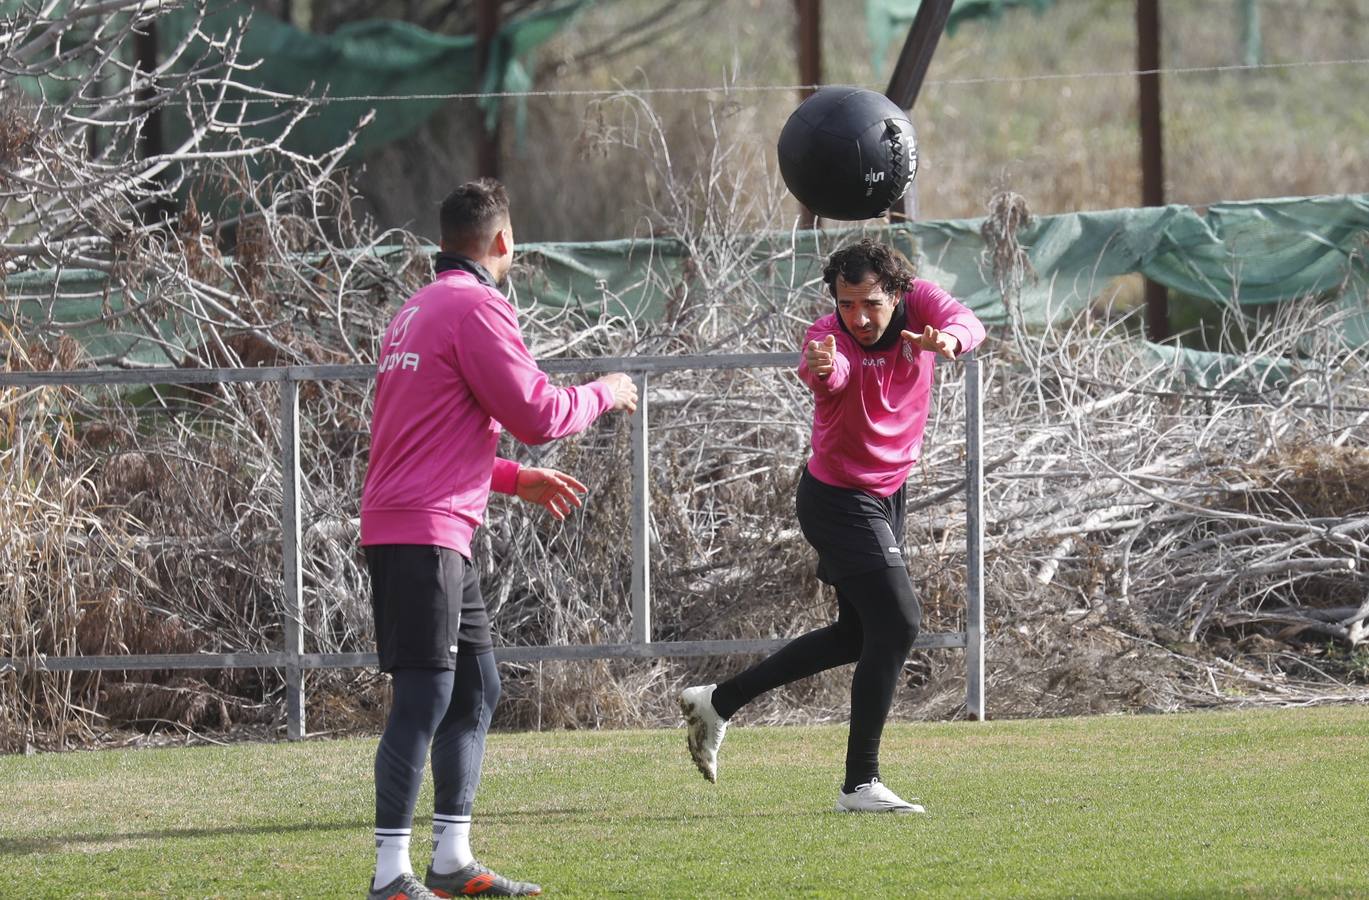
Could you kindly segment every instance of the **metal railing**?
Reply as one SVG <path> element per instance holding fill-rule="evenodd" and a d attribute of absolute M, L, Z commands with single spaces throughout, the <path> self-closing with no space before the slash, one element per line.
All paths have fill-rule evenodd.
<path fill-rule="evenodd" d="M 41 656 L 35 661 L 0 659 L 0 672 L 7 668 L 53 671 L 278 668 L 285 673 L 288 737 L 299 740 L 306 732 L 303 672 L 309 669 L 366 667 L 376 665 L 375 653 L 305 653 L 303 591 L 299 550 L 301 543 L 299 393 L 300 382 L 374 379 L 374 365 L 332 365 L 215 369 L 116 370 L 0 373 L 0 387 L 83 386 L 280 382 L 280 427 L 281 431 L 283 596 L 284 647 L 278 652 L 70 656 Z M 496 647 L 499 661 L 529 661 L 682 657 L 768 652 L 786 644 L 789 639 L 652 641 L 650 576 L 649 445 L 650 375 L 663 372 L 729 369 L 795 367 L 798 357 L 792 353 L 616 357 L 541 360 L 538 365 L 550 374 L 578 374 L 622 371 L 634 374 L 639 394 L 638 410 L 631 418 L 631 642 L 612 644 Z M 982 398 L 979 363 L 972 353 L 964 356 L 966 400 L 967 584 L 965 632 L 919 633 L 915 648 L 964 648 L 966 673 L 965 708 L 978 721 L 985 718 L 982 497 Z"/>

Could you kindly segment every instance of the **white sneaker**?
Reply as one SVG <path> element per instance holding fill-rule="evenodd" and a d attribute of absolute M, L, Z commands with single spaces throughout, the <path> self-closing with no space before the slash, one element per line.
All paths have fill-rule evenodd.
<path fill-rule="evenodd" d="M 717 783 L 717 754 L 723 741 L 728 723 L 714 709 L 711 700 L 716 684 L 688 687 L 679 694 L 679 704 L 687 724 L 687 743 L 690 754 L 698 769 L 710 783 Z"/>
<path fill-rule="evenodd" d="M 926 813 L 922 805 L 905 801 L 899 797 L 883 783 L 876 779 L 869 783 L 859 785 L 850 793 L 845 793 L 839 787 L 835 810 L 839 812 L 881 812 L 906 814 L 910 813 L 917 814 Z"/>

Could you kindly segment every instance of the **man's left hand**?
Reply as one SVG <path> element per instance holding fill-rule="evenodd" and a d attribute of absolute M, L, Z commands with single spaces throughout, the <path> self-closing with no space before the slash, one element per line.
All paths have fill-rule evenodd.
<path fill-rule="evenodd" d="M 564 520 L 573 507 L 582 506 L 579 495 L 587 492 L 587 487 L 573 477 L 561 472 L 550 469 L 523 467 L 517 475 L 516 494 L 520 499 L 543 506 L 556 520 Z"/>
<path fill-rule="evenodd" d="M 959 340 L 955 336 L 927 325 L 921 335 L 908 330 L 902 330 L 901 338 L 925 350 L 930 350 L 949 360 L 954 360 L 960 349 Z"/>

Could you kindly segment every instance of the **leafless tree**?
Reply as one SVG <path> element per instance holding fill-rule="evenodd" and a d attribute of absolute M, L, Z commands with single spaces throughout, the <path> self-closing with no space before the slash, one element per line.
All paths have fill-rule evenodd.
<path fill-rule="evenodd" d="M 411 234 L 381 231 L 352 215 L 353 195 L 340 162 L 349 144 L 315 158 L 290 151 L 285 140 L 311 110 L 307 102 L 269 96 L 239 81 L 239 31 L 208 36 L 195 27 L 150 70 L 138 63 L 137 42 L 173 4 L 143 0 L 105 0 L 95 4 L 36 3 L 0 23 L 0 250 L 6 282 L 2 353 L 6 369 L 188 367 L 367 361 L 391 305 L 431 274 Z M 32 658 L 39 653 L 267 647 L 278 641 L 276 518 L 280 495 L 274 391 L 245 385 L 135 392 L 66 390 L 6 391 L 4 409 L 14 439 L 6 444 L 4 544 L 14 565 L 5 578 L 7 657 Z M 84 676 L 65 678 L 9 673 L 1 684 L 10 740 L 50 733 L 62 744 L 64 723 L 89 728 L 98 715 L 187 726 L 210 714 L 224 721 L 257 715 L 253 702 L 205 702 L 204 697 L 234 697 L 243 677 L 229 674 L 215 681 Z M 305 395 L 310 438 L 331 445 L 364 435 L 364 385 L 326 385 Z M 180 123 L 158 152 L 144 138 L 160 116 Z M 252 126 L 271 122 L 275 138 L 251 139 Z M 355 490 L 355 471 L 340 476 L 345 490 Z"/>

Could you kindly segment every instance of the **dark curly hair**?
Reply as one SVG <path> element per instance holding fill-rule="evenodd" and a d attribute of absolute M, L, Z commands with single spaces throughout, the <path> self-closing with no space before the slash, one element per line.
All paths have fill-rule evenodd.
<path fill-rule="evenodd" d="M 882 289 L 894 298 L 899 298 L 911 288 L 915 273 L 913 266 L 904 255 L 894 248 L 870 238 L 865 239 L 834 252 L 823 269 L 823 278 L 832 296 L 836 298 L 836 284 L 838 276 L 847 282 L 853 284 L 862 282 L 872 273 L 876 275 Z"/>

